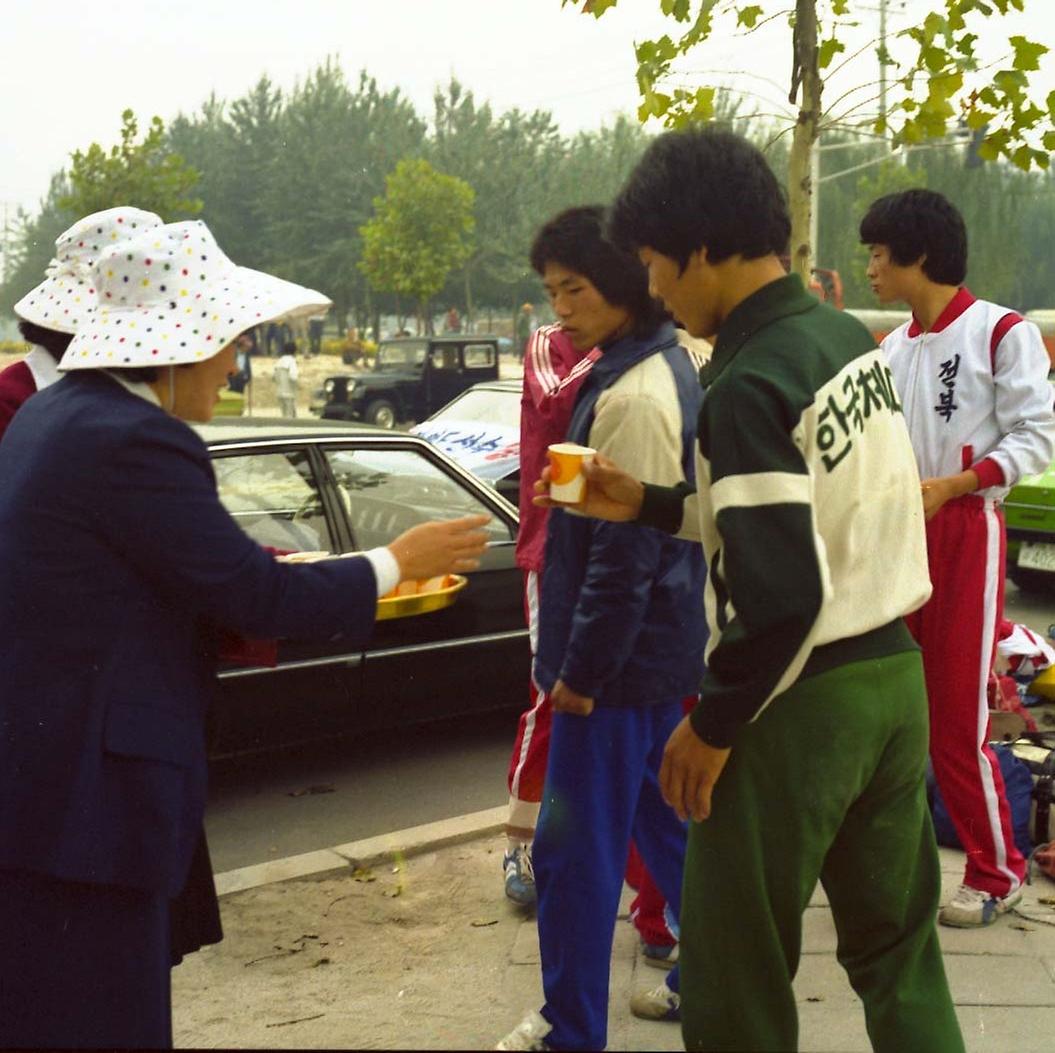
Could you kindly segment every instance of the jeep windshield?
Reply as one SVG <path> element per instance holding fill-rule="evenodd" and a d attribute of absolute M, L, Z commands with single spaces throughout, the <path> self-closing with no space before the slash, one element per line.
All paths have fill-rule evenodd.
<path fill-rule="evenodd" d="M 377 352 L 376 371 L 385 372 L 416 370 L 423 368 L 427 349 L 427 341 L 413 342 L 381 343 Z"/>

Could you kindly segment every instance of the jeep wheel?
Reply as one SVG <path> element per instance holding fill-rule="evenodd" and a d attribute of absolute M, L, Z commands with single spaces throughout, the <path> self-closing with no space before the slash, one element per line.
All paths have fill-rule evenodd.
<path fill-rule="evenodd" d="M 389 400 L 379 399 L 369 403 L 365 411 L 364 418 L 367 423 L 389 430 L 393 430 L 397 422 L 397 416 L 395 407 Z"/>

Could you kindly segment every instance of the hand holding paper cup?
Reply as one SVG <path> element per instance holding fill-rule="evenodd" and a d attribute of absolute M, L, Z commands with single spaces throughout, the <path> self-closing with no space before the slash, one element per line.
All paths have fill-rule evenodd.
<path fill-rule="evenodd" d="M 547 452 L 550 468 L 550 484 L 549 495 L 552 500 L 563 503 L 574 504 L 581 502 L 585 493 L 585 479 L 582 473 L 582 465 L 585 459 L 593 457 L 596 453 L 594 449 L 576 444 L 567 442 L 549 445 Z"/>

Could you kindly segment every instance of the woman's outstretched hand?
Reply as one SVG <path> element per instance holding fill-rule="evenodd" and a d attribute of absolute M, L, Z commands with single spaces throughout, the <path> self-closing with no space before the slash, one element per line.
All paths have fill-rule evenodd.
<path fill-rule="evenodd" d="M 455 573 L 474 570 L 479 566 L 479 556 L 485 551 L 488 536 L 481 528 L 491 520 L 490 515 L 467 515 L 454 520 L 426 522 L 410 529 L 391 542 L 388 547 L 398 562 L 402 581 L 428 578 L 448 573 Z"/>

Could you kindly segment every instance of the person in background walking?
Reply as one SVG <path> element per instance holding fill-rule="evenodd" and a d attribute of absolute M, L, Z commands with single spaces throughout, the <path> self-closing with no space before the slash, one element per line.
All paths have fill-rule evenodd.
<path fill-rule="evenodd" d="M 276 362 L 272 373 L 275 384 L 280 413 L 284 417 L 293 418 L 297 417 L 296 402 L 299 385 L 299 370 L 296 357 L 297 349 L 295 341 L 287 341 L 284 346 L 283 353 Z"/>
<path fill-rule="evenodd" d="M 988 686 L 1003 609 L 1006 534 L 999 502 L 1021 477 L 1045 470 L 1055 454 L 1055 417 L 1048 377 L 1049 361 L 1038 328 L 1007 308 L 976 299 L 963 284 L 967 269 L 967 233 L 961 214 L 944 196 L 930 190 L 914 189 L 879 198 L 860 222 L 860 238 L 870 251 L 867 278 L 882 303 L 906 301 L 914 317 L 883 340 L 907 422 L 922 482 L 932 598 L 909 618 L 909 627 L 922 649 L 930 709 L 931 757 L 937 781 L 967 858 L 963 883 L 938 916 L 943 924 L 959 927 L 986 926 L 1019 902 L 1027 863 L 1016 847 L 1000 765 L 989 745 Z"/>
<path fill-rule="evenodd" d="M 247 406 L 251 408 L 252 356 L 255 342 L 251 333 L 247 332 L 239 335 L 235 340 L 236 350 L 235 360 L 236 372 L 231 375 L 228 382 L 228 388 L 232 391 L 245 395 Z"/>

